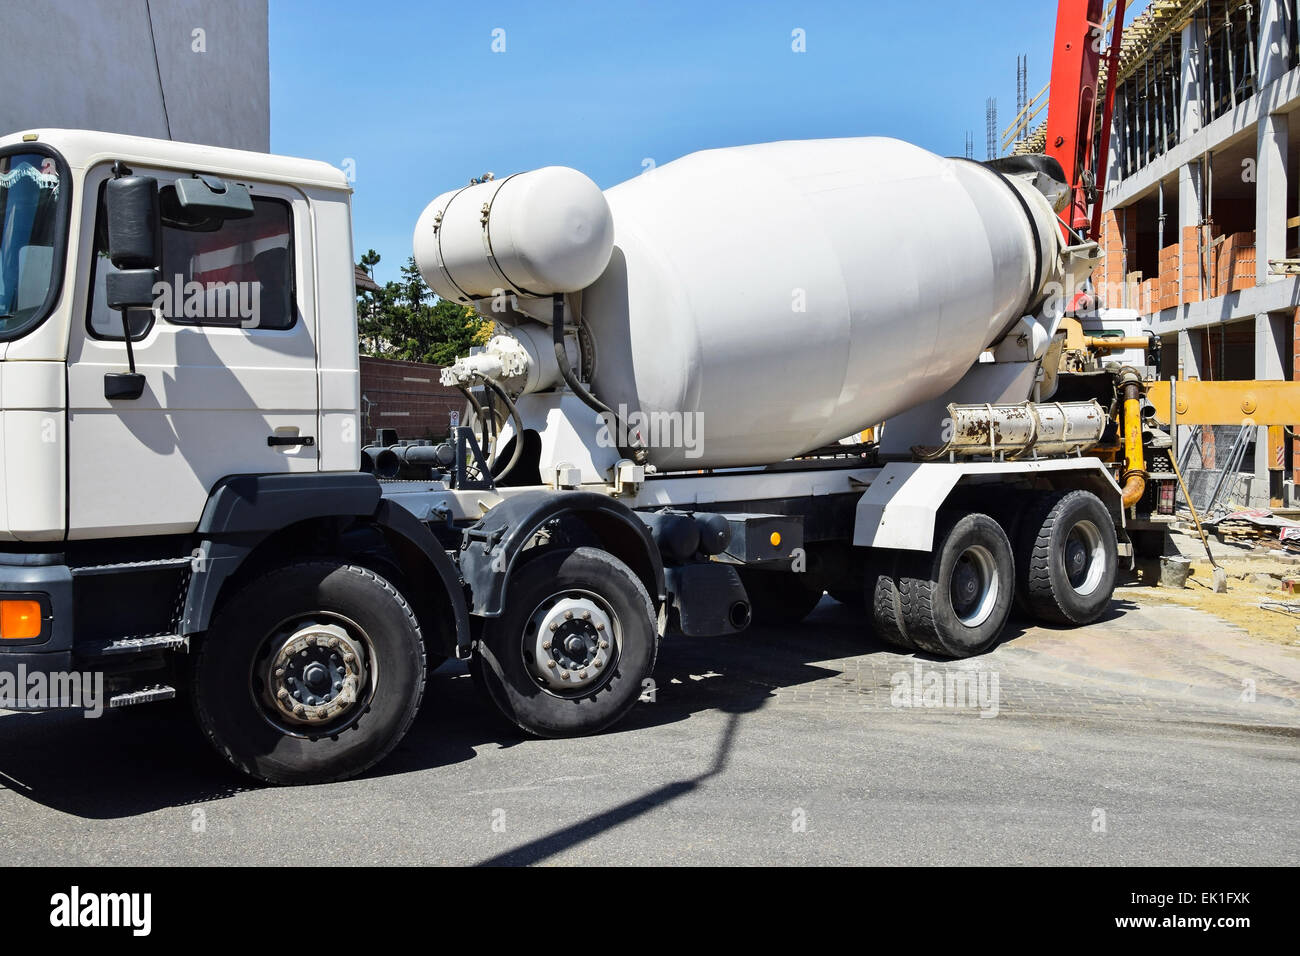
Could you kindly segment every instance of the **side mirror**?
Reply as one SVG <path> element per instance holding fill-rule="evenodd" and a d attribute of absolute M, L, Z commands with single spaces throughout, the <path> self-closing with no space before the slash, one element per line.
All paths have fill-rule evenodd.
<path fill-rule="evenodd" d="M 109 399 L 139 399 L 145 384 L 144 376 L 136 372 L 129 325 L 128 308 L 152 306 L 160 262 L 158 235 L 160 224 L 157 180 L 151 177 L 121 175 L 105 183 L 104 208 L 107 224 L 108 255 L 116 270 L 105 277 L 106 304 L 121 313 L 124 339 L 130 372 L 108 372 L 105 376 L 105 397 Z"/>
<path fill-rule="evenodd" d="M 107 222 L 108 256 L 118 270 L 151 269 L 158 266 L 158 244 L 159 214 L 157 180 L 151 177 L 128 175 L 109 180 L 105 185 L 104 202 Z"/>

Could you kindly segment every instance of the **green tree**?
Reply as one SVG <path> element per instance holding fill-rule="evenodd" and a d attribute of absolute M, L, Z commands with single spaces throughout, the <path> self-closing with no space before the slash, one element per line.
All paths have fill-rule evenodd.
<path fill-rule="evenodd" d="M 360 345 L 363 354 L 446 365 L 467 354 L 472 346 L 485 343 L 492 333 L 492 322 L 467 307 L 437 297 L 423 280 L 411 256 L 401 269 L 399 280 L 387 282 L 380 292 L 364 292 L 358 295 L 358 317 Z M 381 258 L 371 249 L 362 259 L 362 268 L 372 268 Z"/>

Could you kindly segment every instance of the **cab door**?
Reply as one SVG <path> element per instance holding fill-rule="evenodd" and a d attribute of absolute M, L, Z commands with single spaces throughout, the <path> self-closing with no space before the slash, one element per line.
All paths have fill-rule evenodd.
<path fill-rule="evenodd" d="M 195 529 L 212 488 L 223 476 L 317 471 L 316 427 L 319 409 L 311 220 L 305 196 L 286 186 L 248 182 L 255 215 L 218 223 L 192 223 L 177 206 L 174 181 L 193 174 L 135 168 L 135 173 L 158 178 L 162 216 L 162 277 L 152 309 L 129 310 L 129 322 L 136 367 L 146 380 L 139 399 L 105 398 L 105 373 L 128 368 L 121 314 L 106 307 L 105 275 L 114 268 L 106 257 L 102 202 L 96 205 L 96 228 L 83 230 L 82 274 L 88 276 L 83 317 L 72 325 L 68 357 L 69 537 L 187 533 Z M 86 182 L 91 196 L 108 176 L 107 167 Z"/>

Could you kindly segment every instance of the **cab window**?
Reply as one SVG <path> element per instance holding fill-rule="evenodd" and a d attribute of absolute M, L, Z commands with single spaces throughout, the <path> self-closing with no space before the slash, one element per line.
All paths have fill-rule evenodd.
<path fill-rule="evenodd" d="M 159 202 L 162 221 L 161 279 L 152 309 L 130 309 L 130 323 L 133 340 L 144 336 L 156 318 L 178 325 L 241 327 L 250 330 L 287 330 L 296 323 L 291 206 L 278 198 L 254 197 L 254 215 L 241 219 L 212 222 L 190 219 L 177 202 L 174 187 L 167 186 L 160 190 Z M 106 256 L 106 229 L 102 212 L 97 225 L 89 325 L 92 336 L 120 340 L 123 330 L 120 315 L 107 307 L 103 277 L 114 268 Z"/>

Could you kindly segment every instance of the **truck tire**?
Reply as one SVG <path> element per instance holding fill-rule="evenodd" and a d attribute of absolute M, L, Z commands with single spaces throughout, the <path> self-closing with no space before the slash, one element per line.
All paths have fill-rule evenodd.
<path fill-rule="evenodd" d="M 1111 603 L 1118 568 L 1117 545 L 1112 516 L 1098 497 L 1089 491 L 1076 490 L 1042 496 L 1023 522 L 1017 551 L 1018 591 L 1023 609 L 1038 620 L 1054 624 L 1077 625 L 1090 623 L 1102 614 Z"/>
<path fill-rule="evenodd" d="M 739 573 L 749 598 L 753 623 L 762 626 L 790 626 L 800 623 L 813 611 L 823 596 L 823 590 L 809 581 L 808 574 L 785 570 L 777 571 L 741 568 Z"/>
<path fill-rule="evenodd" d="M 388 754 L 407 732 L 418 710 L 425 685 L 425 661 L 421 629 L 406 599 L 385 579 L 370 569 L 329 559 L 292 564 L 258 577 L 227 601 L 199 646 L 192 682 L 194 709 L 201 729 L 222 756 L 247 776 L 273 784 L 321 783 L 360 774 Z"/>
<path fill-rule="evenodd" d="M 896 573 L 898 562 L 897 556 L 873 557 L 868 562 L 865 586 L 872 599 L 874 634 L 887 643 L 903 650 L 914 651 L 918 649 L 908 636 L 902 614 L 902 602 L 899 594 Z"/>
<path fill-rule="evenodd" d="M 905 635 L 918 648 L 939 656 L 957 658 L 971 657 L 988 649 L 998 639 L 1009 615 L 1014 593 L 1014 564 L 1010 542 L 1000 524 L 983 513 L 971 513 L 960 516 L 941 517 L 936 532 L 936 545 L 932 552 L 903 555 L 897 580 Z"/>
<path fill-rule="evenodd" d="M 508 586 L 506 608 L 499 618 L 486 619 L 478 646 L 477 681 L 503 715 L 523 730 L 538 737 L 566 737 L 596 733 L 619 721 L 634 706 L 654 668 L 659 638 L 653 604 L 645 586 L 628 566 L 603 550 L 588 546 L 547 552 L 516 569 Z"/>

